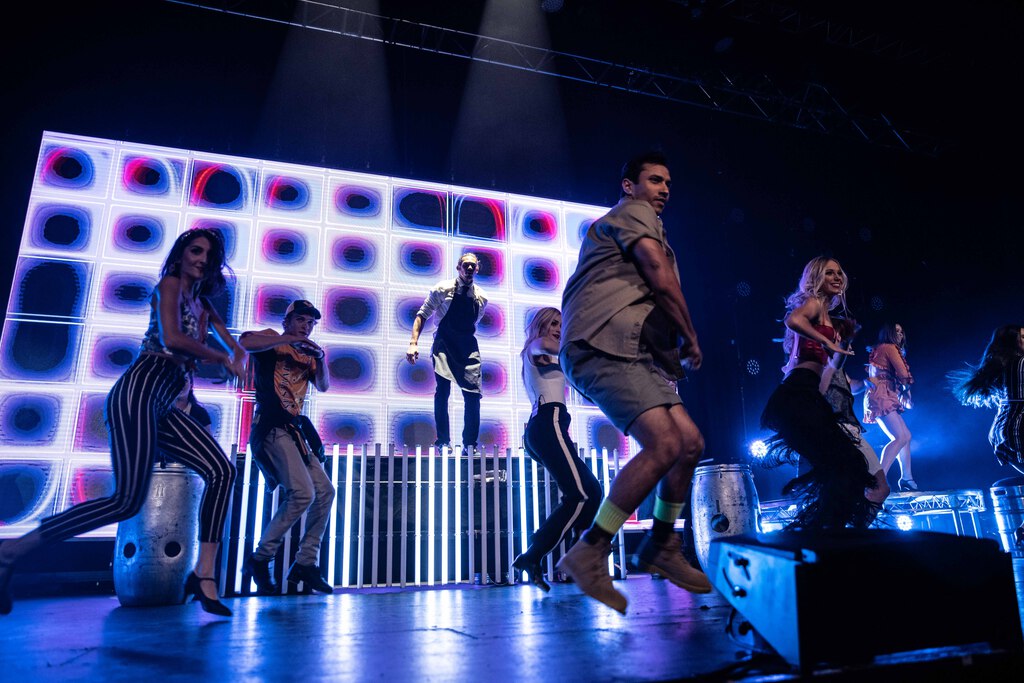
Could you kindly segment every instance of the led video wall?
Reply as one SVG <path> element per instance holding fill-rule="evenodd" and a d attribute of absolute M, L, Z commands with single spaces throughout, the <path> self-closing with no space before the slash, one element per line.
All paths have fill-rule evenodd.
<path fill-rule="evenodd" d="M 225 235 L 229 264 L 236 274 L 227 292 L 214 301 L 234 335 L 251 329 L 279 328 L 286 305 L 299 296 L 314 302 L 324 315 L 313 337 L 326 349 L 331 383 L 328 393 L 312 393 L 306 409 L 327 444 L 394 444 L 398 451 L 431 444 L 435 437 L 432 412 L 433 374 L 428 351 L 434 320 L 424 328 L 421 359 L 413 366 L 404 359 L 414 316 L 428 290 L 440 280 L 455 277 L 457 259 L 466 251 L 476 252 L 481 264 L 478 280 L 490 302 L 478 331 L 483 362 L 482 445 L 487 449 L 519 448 L 530 407 L 518 370 L 525 325 L 538 306 L 559 306 L 565 279 L 574 268 L 582 233 L 606 208 L 408 180 L 46 132 L 42 140 L 0 343 L 0 536 L 11 536 L 33 527 L 38 519 L 112 490 L 103 404 L 108 388 L 135 359 L 148 320 L 150 294 L 170 245 L 180 232 L 198 226 L 215 227 Z M 195 393 L 212 415 L 214 432 L 226 451 L 246 442 L 253 406 L 252 388 L 221 380 L 212 368 L 202 368 Z M 630 442 L 594 407 L 573 394 L 567 396 L 577 445 L 629 454 Z M 451 411 L 453 437 L 462 434 L 462 398 L 456 390 Z M 112 527 L 94 534 L 113 535 Z"/>

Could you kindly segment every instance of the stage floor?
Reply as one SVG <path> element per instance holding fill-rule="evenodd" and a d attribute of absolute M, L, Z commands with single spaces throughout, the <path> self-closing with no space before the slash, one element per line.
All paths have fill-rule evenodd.
<path fill-rule="evenodd" d="M 548 595 L 529 585 L 343 590 L 331 595 L 226 598 L 236 616 L 227 619 L 205 614 L 197 604 L 151 608 L 122 608 L 113 594 L 17 599 L 12 614 L 0 618 L 0 679 L 8 681 L 209 681 L 548 681 L 791 680 L 799 677 L 777 657 L 754 653 L 730 637 L 726 629 L 732 609 L 720 594 L 691 595 L 659 579 L 640 573 L 616 584 L 631 600 L 625 617 L 581 594 L 573 584 L 554 584 Z M 813 671 L 815 679 L 883 681 L 932 680 L 1021 680 L 1022 659 L 975 648 L 955 648 L 879 659 L 869 665 Z M 885 612 L 874 623 L 877 628 L 913 628 L 913 615 L 900 613 L 898 602 L 888 599 Z M 1014 560 L 1018 605 L 1024 604 L 1024 559 Z"/>

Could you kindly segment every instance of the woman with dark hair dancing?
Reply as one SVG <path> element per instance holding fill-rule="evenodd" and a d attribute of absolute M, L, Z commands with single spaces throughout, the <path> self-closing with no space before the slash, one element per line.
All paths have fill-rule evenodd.
<path fill-rule="evenodd" d="M 902 416 L 903 411 L 912 407 L 909 387 L 914 382 L 906 360 L 906 336 L 902 326 L 898 323 L 884 325 L 879 331 L 877 344 L 869 349 L 870 354 L 866 368 L 870 382 L 864 398 L 864 422 L 868 424 L 878 423 L 890 440 L 882 449 L 881 462 L 883 472 L 887 473 L 894 461 L 899 460 L 901 475 L 898 484 L 899 491 L 915 491 L 919 489 L 912 472 L 910 444 L 912 436 Z"/>
<path fill-rule="evenodd" d="M 570 416 L 564 403 L 565 377 L 557 359 L 561 336 L 561 312 L 554 307 L 545 307 L 538 310 L 527 325 L 525 343 L 521 352 L 523 381 L 534 408 L 526 427 L 524 442 L 527 454 L 539 463 L 552 475 L 562 495 L 560 503 L 535 531 L 529 548 L 513 561 L 513 568 L 527 573 L 532 583 L 546 592 L 551 589 L 544 578 L 541 562 L 572 529 L 583 532 L 592 524 L 603 496 L 602 486 L 581 458 L 569 434 Z"/>
<path fill-rule="evenodd" d="M 877 481 L 869 473 L 866 461 L 851 435 L 844 430 L 819 388 L 824 368 L 832 354 L 854 355 L 839 345 L 840 340 L 831 323 L 829 311 L 838 306 L 844 311 L 847 278 L 837 260 L 821 256 L 813 259 L 804 267 L 797 289 L 787 298 L 783 346 L 788 355 L 784 380 L 770 397 L 761 417 L 762 426 L 775 432 L 768 442 L 769 450 L 763 462 L 766 466 L 800 463 L 811 468 L 789 482 L 784 489 L 785 494 L 796 494 L 804 503 L 789 528 L 815 529 L 842 528 L 848 525 L 865 529 L 876 516 L 879 504 L 865 497 L 865 489 L 874 489 Z"/>
<path fill-rule="evenodd" d="M 978 365 L 949 373 L 948 377 L 954 394 L 962 404 L 977 407 L 997 407 L 997 412 L 989 432 L 989 441 L 999 462 L 1004 465 L 1009 465 L 1024 476 L 1024 325 L 1003 325 L 994 331 Z M 1018 546 L 1024 546 L 1024 523 L 1015 530 L 1015 541 Z"/>
<path fill-rule="evenodd" d="M 179 235 L 164 263 L 160 279 L 152 295 L 150 321 L 137 359 L 115 383 L 106 397 L 105 415 L 109 433 L 115 489 L 112 496 L 86 501 L 42 521 L 36 529 L 19 538 L 0 543 L 0 614 L 10 613 L 13 604 L 7 587 L 17 562 L 32 551 L 136 515 L 147 498 L 151 475 L 158 453 L 195 470 L 206 484 L 199 511 L 199 553 L 196 565 L 185 583 L 186 596 L 191 593 L 207 612 L 228 617 L 232 611 L 220 602 L 214 577 L 215 563 L 235 476 L 235 468 L 211 434 L 193 417 L 176 407 L 176 400 L 191 383 L 191 373 L 198 362 L 221 364 L 233 377 L 243 375 L 245 354 L 207 298 L 225 288 L 225 254 L 222 236 L 216 230 L 194 229 Z M 207 328 L 211 326 L 231 355 L 205 344 Z"/>

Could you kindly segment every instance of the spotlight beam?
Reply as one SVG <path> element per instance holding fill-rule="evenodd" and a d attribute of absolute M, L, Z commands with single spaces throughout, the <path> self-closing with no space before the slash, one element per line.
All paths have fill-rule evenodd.
<path fill-rule="evenodd" d="M 266 3 L 253 0 L 165 0 L 172 3 L 325 32 L 513 68 L 617 90 L 821 134 L 832 135 L 884 147 L 934 157 L 939 154 L 939 142 L 924 135 L 896 127 L 886 115 L 860 116 L 841 104 L 824 85 L 809 82 L 787 91 L 764 74 L 752 78 L 720 73 L 696 78 L 656 72 L 641 66 L 627 65 L 411 21 L 381 16 L 310 0 L 295 0 L 299 10 L 294 16 L 270 15 Z"/>

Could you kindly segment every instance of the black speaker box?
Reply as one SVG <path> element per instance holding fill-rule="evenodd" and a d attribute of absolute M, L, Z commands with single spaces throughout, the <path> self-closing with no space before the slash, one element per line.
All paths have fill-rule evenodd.
<path fill-rule="evenodd" d="M 951 646 L 986 644 L 992 649 L 1020 653 L 1024 648 L 1011 558 L 994 541 L 942 533 L 847 529 L 821 533 L 779 531 L 771 534 L 745 535 L 717 538 L 710 543 L 709 575 L 714 585 L 763 639 L 790 664 L 804 670 L 818 665 L 863 663 L 877 656 Z"/>

